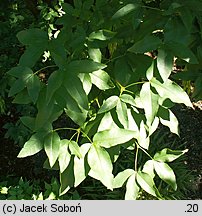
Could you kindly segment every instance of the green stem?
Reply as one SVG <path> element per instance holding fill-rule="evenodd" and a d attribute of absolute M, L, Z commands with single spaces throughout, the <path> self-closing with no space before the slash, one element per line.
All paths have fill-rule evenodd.
<path fill-rule="evenodd" d="M 153 159 L 147 151 L 138 144 L 139 148 L 151 159 L 153 160 Z"/>
<path fill-rule="evenodd" d="M 49 65 L 51 66 L 47 66 L 40 69 L 33 73 L 35 74 L 32 75 L 35 75 L 41 71 L 42 71 L 48 68 L 59 67 L 56 65 Z"/>
<path fill-rule="evenodd" d="M 53 130 L 53 131 L 66 130 L 70 130 L 77 131 L 77 133 L 79 129 L 71 128 L 65 127 L 67 128 L 58 128 Z"/>
<path fill-rule="evenodd" d="M 91 142 L 89 143 L 93 143 L 93 142 L 90 138 L 85 132 L 81 130 L 81 133 Z"/>
<path fill-rule="evenodd" d="M 138 82 L 127 85 L 125 88 L 128 88 L 132 86 L 145 83 L 145 81 L 140 81 L 142 82 Z"/>
<path fill-rule="evenodd" d="M 135 170 L 137 173 L 137 169 L 138 155 L 139 147 L 140 146 L 136 145 L 136 149 L 135 158 Z"/>

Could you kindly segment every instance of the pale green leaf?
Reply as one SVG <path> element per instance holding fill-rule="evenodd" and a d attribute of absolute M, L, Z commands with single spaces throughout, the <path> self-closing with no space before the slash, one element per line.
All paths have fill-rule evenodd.
<path fill-rule="evenodd" d="M 138 171 L 137 176 L 137 182 L 141 187 L 143 190 L 152 195 L 156 197 L 158 197 L 158 191 L 152 178 L 150 175 L 141 171 Z"/>
<path fill-rule="evenodd" d="M 105 149 L 97 145 L 93 144 L 90 149 L 88 153 L 88 163 L 91 169 L 89 173 L 90 176 L 96 179 L 101 181 L 107 188 L 112 190 L 113 188 L 113 177 L 112 170 L 113 168 L 111 160 L 109 155 Z"/>
<path fill-rule="evenodd" d="M 131 95 L 127 94 L 122 94 L 120 97 L 121 101 L 122 101 L 133 106 L 136 106 L 135 100 Z"/>
<path fill-rule="evenodd" d="M 118 127 L 113 120 L 113 119 L 110 112 L 106 112 L 108 113 L 105 113 L 99 125 L 97 132 L 108 130 L 112 128 Z"/>
<path fill-rule="evenodd" d="M 44 145 L 43 142 L 43 137 L 41 133 L 37 133 L 33 135 L 32 135 L 30 139 L 25 143 L 24 147 L 23 147 L 18 155 L 18 158 L 21 158 L 33 155 L 37 153 L 42 150 Z"/>
<path fill-rule="evenodd" d="M 102 54 L 99 48 L 89 48 L 88 52 L 90 57 L 93 61 L 101 63 L 102 55 Z"/>
<path fill-rule="evenodd" d="M 136 136 L 136 132 L 129 130 L 116 127 L 114 127 L 112 128 L 107 130 L 101 131 L 95 134 L 93 138 L 94 143 L 96 143 L 96 145 L 102 146 L 106 148 L 109 148 L 113 146 L 127 142 L 134 138 Z"/>
<path fill-rule="evenodd" d="M 148 160 L 144 165 L 142 171 L 142 172 L 146 173 L 150 175 L 153 180 L 155 176 L 154 169 L 154 165 L 153 160 Z"/>
<path fill-rule="evenodd" d="M 119 188 L 123 186 L 123 185 L 132 174 L 134 174 L 134 170 L 130 169 L 126 169 L 123 171 L 118 173 L 114 179 L 113 182 L 113 186 L 114 190 L 115 188 Z"/>
<path fill-rule="evenodd" d="M 168 164 L 162 162 L 154 161 L 154 167 L 156 172 L 160 178 L 168 184 L 175 190 L 177 190 L 176 178 L 174 173 L 173 171 Z"/>
<path fill-rule="evenodd" d="M 170 80 L 169 79 L 165 82 L 163 84 L 156 79 L 157 78 L 152 78 L 151 83 L 151 84 L 156 90 L 161 97 L 165 99 L 168 98 L 173 102 L 176 103 L 182 103 L 186 105 L 187 106 L 192 107 L 192 104 L 188 96 L 184 90 L 178 85 Z"/>
<path fill-rule="evenodd" d="M 119 97 L 114 95 L 114 96 L 109 97 L 106 101 L 104 101 L 98 112 L 98 114 L 99 114 L 110 111 L 112 109 L 116 106 L 119 100 Z"/>
<path fill-rule="evenodd" d="M 175 160 L 184 154 L 188 151 L 188 149 L 184 150 L 173 150 L 166 148 L 164 149 L 159 152 L 158 152 L 154 155 L 154 159 L 157 161 L 164 162 L 171 162 Z"/>
<path fill-rule="evenodd" d="M 174 56 L 171 54 L 169 50 L 159 49 L 158 51 L 157 64 L 158 70 L 164 82 L 168 79 L 173 69 L 173 60 Z"/>
<path fill-rule="evenodd" d="M 69 147 L 71 154 L 71 155 L 75 155 L 80 158 L 83 156 L 81 155 L 79 146 L 77 142 L 71 140 L 70 142 L 69 140 Z"/>
<path fill-rule="evenodd" d="M 130 176 L 127 182 L 126 187 L 125 200 L 136 200 L 138 196 L 139 191 L 140 189 L 136 182 L 136 173 L 134 173 L 134 174 Z"/>
<path fill-rule="evenodd" d="M 127 105 L 120 100 L 119 99 L 116 107 L 116 112 L 119 120 L 121 124 L 122 124 L 125 129 L 129 128 L 128 127 L 128 120 L 127 109 Z"/>
<path fill-rule="evenodd" d="M 48 157 L 50 165 L 51 168 L 55 163 L 59 155 L 60 145 L 60 139 L 59 135 L 56 132 L 52 132 L 48 134 L 45 138 L 44 145 L 45 151 Z"/>
<path fill-rule="evenodd" d="M 158 102 L 158 95 L 155 94 L 151 91 L 150 84 L 151 83 L 147 82 L 143 84 L 140 93 L 140 99 L 144 109 L 146 118 L 147 120 L 147 124 L 149 127 L 152 123 L 157 113 L 159 105 Z"/>
<path fill-rule="evenodd" d="M 99 71 L 95 71 L 89 74 L 91 78 L 92 82 L 95 86 L 101 90 L 106 90 L 114 87 L 113 83 L 111 81 L 110 77 L 106 72 L 102 70 L 97 70 Z"/>
<path fill-rule="evenodd" d="M 71 157 L 70 153 L 68 152 L 68 148 L 69 140 L 64 139 L 60 141 L 60 146 L 58 160 L 60 169 L 60 173 L 63 173 L 66 168 L 68 167 Z"/>
<path fill-rule="evenodd" d="M 78 76 L 80 79 L 83 85 L 83 88 L 87 96 L 90 92 L 92 87 L 92 83 L 91 76 L 89 74 L 85 73 L 80 73 Z"/>
<path fill-rule="evenodd" d="M 179 124 L 177 119 L 171 110 L 167 109 L 163 107 L 160 107 L 160 108 L 158 112 L 158 116 L 160 120 L 161 123 L 166 126 L 169 127 L 169 128 L 171 132 L 176 134 L 179 135 L 179 126 L 178 126 Z"/>
<path fill-rule="evenodd" d="M 86 156 L 88 151 L 89 151 L 91 144 L 89 143 L 85 143 L 87 144 L 82 144 L 82 146 L 80 148 L 80 152 L 82 157 L 81 158 L 75 157 L 74 158 L 74 174 L 75 178 L 74 187 L 77 187 L 87 176 L 90 170 L 90 168 L 88 164 L 87 163 Z"/>

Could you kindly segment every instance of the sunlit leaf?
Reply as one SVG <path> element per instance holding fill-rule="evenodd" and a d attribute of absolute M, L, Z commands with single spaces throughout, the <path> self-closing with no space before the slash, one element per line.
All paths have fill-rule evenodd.
<path fill-rule="evenodd" d="M 18 155 L 19 158 L 21 158 L 33 155 L 37 153 L 42 150 L 44 146 L 43 141 L 43 135 L 41 133 L 37 133 L 33 135 L 32 135 L 30 139 L 26 142 L 24 146 Z"/>
<path fill-rule="evenodd" d="M 59 135 L 55 132 L 52 132 L 48 134 L 45 138 L 44 145 L 45 151 L 48 157 L 51 168 L 55 163 L 59 155 L 60 145 L 60 139 Z"/>
<path fill-rule="evenodd" d="M 88 162 L 91 169 L 89 173 L 90 176 L 96 179 L 101 181 L 107 188 L 112 190 L 113 188 L 113 184 L 112 163 L 109 155 L 105 149 L 95 144 L 93 144 L 90 149 L 88 153 Z"/>
<path fill-rule="evenodd" d="M 177 190 L 176 178 L 174 173 L 173 171 L 168 164 L 164 163 L 165 162 L 160 162 L 154 161 L 154 167 L 156 172 L 160 178 L 168 184 L 175 190 Z"/>

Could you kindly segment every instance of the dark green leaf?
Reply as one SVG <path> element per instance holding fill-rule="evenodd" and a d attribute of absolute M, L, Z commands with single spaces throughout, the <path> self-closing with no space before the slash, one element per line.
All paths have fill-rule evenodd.
<path fill-rule="evenodd" d="M 141 40 L 136 42 L 133 46 L 128 49 L 128 51 L 135 53 L 143 53 L 158 49 L 159 47 L 162 43 L 162 41 L 158 38 L 152 35 L 148 35 L 146 36 Z"/>
<path fill-rule="evenodd" d="M 113 20 L 121 18 L 127 15 L 133 11 L 139 8 L 139 4 L 128 4 L 126 5 L 117 11 L 112 17 L 112 19 L 115 19 Z"/>

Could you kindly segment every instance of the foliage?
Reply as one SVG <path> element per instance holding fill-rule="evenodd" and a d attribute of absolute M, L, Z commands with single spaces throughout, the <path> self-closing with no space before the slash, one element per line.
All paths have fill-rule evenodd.
<path fill-rule="evenodd" d="M 43 150 L 48 155 L 43 167 L 59 170 L 60 176 L 60 195 L 63 195 L 73 187 L 77 187 L 81 183 L 89 176 L 100 181 L 107 189 L 112 190 L 126 185 L 125 199 L 136 199 L 141 189 L 160 200 L 166 198 L 156 184 L 156 178 L 159 178 L 166 183 L 171 191 L 177 190 L 176 176 L 170 164 L 184 154 L 188 150 L 175 150 L 160 147 L 154 153 L 150 152 L 150 140 L 160 123 L 168 127 L 172 133 L 178 134 L 178 121 L 170 108 L 176 103 L 181 103 L 187 106 L 192 107 L 189 97 L 181 87 L 171 79 L 173 72 L 174 59 L 180 60 L 186 63 L 186 67 L 190 70 L 195 67 L 197 76 L 200 76 L 200 53 L 196 47 L 201 47 L 200 25 L 201 15 L 201 0 L 189 1 L 172 0 L 156 1 L 126 0 L 122 2 L 102 0 L 96 1 L 88 0 L 84 1 L 74 0 L 74 4 L 63 3 L 63 16 L 58 18 L 55 24 L 57 29 L 53 35 L 39 28 L 23 30 L 17 34 L 17 38 L 26 48 L 20 59 L 19 64 L 8 72 L 14 79 L 9 92 L 10 97 L 16 96 L 13 102 L 23 104 L 34 104 L 38 110 L 36 116 L 23 116 L 20 121 L 33 132 L 32 136 L 25 144 L 17 157 L 31 156 Z M 134 163 L 132 168 L 125 167 L 122 172 L 114 173 L 114 166 L 115 162 L 126 148 L 133 153 Z M 45 53 L 49 53 L 54 64 L 36 70 L 36 65 Z M 64 127 L 54 127 L 54 122 L 65 113 L 71 121 Z M 41 71 L 51 71 L 46 80 L 41 81 L 38 75 Z M 65 136 L 60 135 L 65 129 L 69 133 Z M 147 155 L 147 160 L 142 160 L 141 154 Z"/>
<path fill-rule="evenodd" d="M 0 182 L 0 200 L 56 200 L 66 198 L 67 200 L 67 197 L 59 197 L 58 190 L 59 192 L 59 185 L 58 181 L 54 178 L 53 177 L 49 185 L 47 182 L 43 183 L 38 180 L 35 180 L 31 182 L 26 180 L 16 178 L 14 180 L 12 177 L 12 180 L 8 178 L 5 182 Z M 68 199 L 73 199 L 75 195 L 74 194 L 71 196 L 69 195 Z"/>

